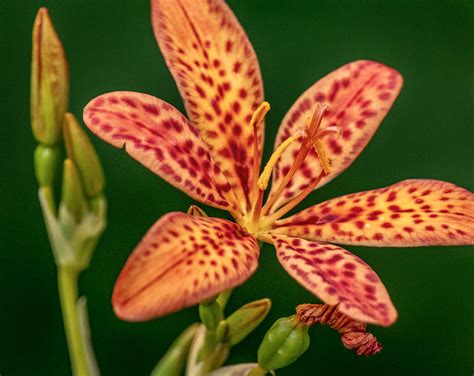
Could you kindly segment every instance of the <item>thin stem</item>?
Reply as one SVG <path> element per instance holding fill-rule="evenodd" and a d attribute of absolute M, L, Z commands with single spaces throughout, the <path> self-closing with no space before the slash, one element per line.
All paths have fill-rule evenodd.
<path fill-rule="evenodd" d="M 83 335 L 81 329 L 80 322 L 77 310 L 77 303 L 78 297 L 77 284 L 79 272 L 75 268 L 64 266 L 58 266 L 58 282 L 61 305 L 65 329 L 73 374 L 76 376 L 83 376 L 92 375 L 89 365 Z"/>

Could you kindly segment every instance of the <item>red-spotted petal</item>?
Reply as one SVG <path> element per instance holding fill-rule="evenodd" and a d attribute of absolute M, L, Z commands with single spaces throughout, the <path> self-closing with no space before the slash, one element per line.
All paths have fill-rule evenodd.
<path fill-rule="evenodd" d="M 219 165 L 231 184 L 241 204 L 245 207 L 252 180 L 252 169 L 254 154 L 254 143 L 253 130 L 249 125 L 253 111 L 263 102 L 263 89 L 259 66 L 255 53 L 243 29 L 232 12 L 223 0 L 152 0 L 152 23 L 157 41 L 184 100 L 188 115 L 199 131 L 203 139 L 209 146 L 214 159 Z M 263 123 L 258 130 L 260 151 L 263 139 Z"/>
<path fill-rule="evenodd" d="M 349 166 L 363 150 L 388 112 L 399 93 L 402 85 L 402 77 L 397 71 L 379 63 L 370 61 L 357 61 L 348 64 L 334 71 L 321 79 L 301 95 L 285 116 L 279 130 L 275 143 L 275 147 L 282 143 L 285 139 L 301 130 L 306 129 L 307 119 L 311 117 L 317 102 L 327 105 L 329 109 L 323 117 L 320 130 L 324 135 L 321 140 L 331 162 L 331 173 L 322 179 L 318 187 L 322 186 L 337 176 Z M 291 180 L 273 209 L 293 198 L 318 177 L 322 170 L 316 153 L 313 149 L 309 154 L 299 170 Z M 276 190 L 284 177 L 290 169 L 301 141 L 297 141 L 288 147 L 275 167 L 272 190 Z"/>
<path fill-rule="evenodd" d="M 84 123 L 99 137 L 116 147 L 125 147 L 126 152 L 152 171 L 193 198 L 206 204 L 233 211 L 237 206 L 235 197 L 225 177 L 213 160 L 206 144 L 201 140 L 195 127 L 173 106 L 150 95 L 132 92 L 112 92 L 98 97 L 91 101 L 84 109 Z"/>
<path fill-rule="evenodd" d="M 356 320 L 387 326 L 392 324 L 397 319 L 397 313 L 383 284 L 375 272 L 363 260 L 344 249 L 334 245 L 324 243 L 307 241 L 299 238 L 277 235 L 272 236 L 277 251 L 278 259 L 288 273 L 305 288 L 317 296 L 324 302 L 331 305 L 339 304 L 339 310 Z"/>
<path fill-rule="evenodd" d="M 183 213 L 175 212 L 163 217 L 152 226 L 127 261 L 115 285 L 112 301 L 116 315 L 120 318 L 131 321 L 144 321 L 168 314 L 193 305 L 216 295 L 224 290 L 235 287 L 247 280 L 258 266 L 259 247 L 255 238 L 245 233 L 239 225 L 222 219 L 202 217 L 194 217 Z"/>
<path fill-rule="evenodd" d="M 474 194 L 450 183 L 433 180 L 405 180 L 389 187 L 342 196 L 311 207 L 291 217 L 277 222 L 275 232 L 311 239 L 346 244 L 374 246 L 391 246 L 395 247 L 441 245 L 466 245 L 474 243 Z"/>

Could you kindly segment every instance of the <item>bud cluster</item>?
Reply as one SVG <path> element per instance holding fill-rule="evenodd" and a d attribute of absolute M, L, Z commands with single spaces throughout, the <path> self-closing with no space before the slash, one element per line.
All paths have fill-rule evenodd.
<path fill-rule="evenodd" d="M 41 8 L 38 12 L 33 28 L 33 46 L 31 76 L 31 122 L 33 134 L 38 143 L 34 155 L 35 174 L 39 185 L 39 195 L 48 232 L 57 264 L 75 268 L 79 271 L 87 267 L 96 243 L 105 227 L 106 200 L 104 194 L 105 179 L 101 164 L 92 144 L 73 115 L 67 112 L 69 97 L 69 86 L 68 65 L 62 44 L 50 19 L 46 8 Z M 62 177 L 60 201 L 57 206 L 54 190 L 55 183 L 60 174 L 62 163 Z"/>

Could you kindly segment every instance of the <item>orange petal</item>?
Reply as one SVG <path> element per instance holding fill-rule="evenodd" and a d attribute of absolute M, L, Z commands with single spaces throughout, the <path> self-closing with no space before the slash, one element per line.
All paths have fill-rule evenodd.
<path fill-rule="evenodd" d="M 374 246 L 390 246 L 395 247 L 441 245 L 466 245 L 474 243 L 474 194 L 450 183 L 433 180 L 405 180 L 389 187 L 342 196 L 311 207 L 291 217 L 277 222 L 275 232 L 310 239 L 346 244 Z"/>
<path fill-rule="evenodd" d="M 311 117 L 317 102 L 327 105 L 329 109 L 325 114 L 320 125 L 321 142 L 328 155 L 331 165 L 331 172 L 323 178 L 318 187 L 323 185 L 337 176 L 351 164 L 363 150 L 388 112 L 399 93 L 402 85 L 402 77 L 397 71 L 379 63 L 370 61 L 356 61 L 343 66 L 322 78 L 300 96 L 284 118 L 276 138 L 275 147 L 287 138 L 302 129 L 306 129 L 307 119 Z M 290 181 L 280 198 L 273 207 L 275 209 L 293 198 L 318 177 L 322 169 L 316 154 L 313 149 L 309 154 L 299 170 Z M 274 170 L 272 190 L 276 190 L 279 184 L 289 170 L 301 143 L 301 141 L 292 144 L 284 153 Z"/>
<path fill-rule="evenodd" d="M 334 305 L 339 304 L 339 310 L 354 319 L 368 323 L 372 323 L 387 326 L 391 325 L 397 318 L 397 313 L 383 284 L 375 272 L 363 260 L 344 249 L 334 245 L 324 243 L 307 241 L 299 238 L 277 235 L 272 235 L 273 241 L 277 251 L 278 259 L 288 273 L 298 282 L 309 291 L 314 294 L 327 304 Z"/>
<path fill-rule="evenodd" d="M 240 226 L 226 220 L 214 218 L 194 217 L 183 213 L 175 212 L 164 216 L 153 225 L 128 259 L 115 285 L 112 301 L 115 312 L 119 318 L 130 321 L 144 321 L 165 315 L 193 305 L 210 298 L 227 289 L 235 287 L 247 280 L 257 267 L 259 252 L 259 248 L 256 239 L 250 235 L 244 233 Z"/>
<path fill-rule="evenodd" d="M 199 131 L 203 139 L 209 146 L 213 157 L 229 180 L 244 208 L 246 204 L 252 180 L 253 171 L 254 145 L 253 130 L 249 125 L 252 114 L 263 101 L 263 87 L 257 57 L 243 29 L 232 12 L 223 0 L 152 0 L 152 22 L 157 41 L 184 100 L 188 115 Z M 258 130 L 260 155 L 263 138 L 263 123 Z"/>
<path fill-rule="evenodd" d="M 207 147 L 200 138 L 195 128 L 179 111 L 169 104 L 149 95 L 132 92 L 112 92 L 98 97 L 91 101 L 84 109 L 84 123 L 99 137 L 118 148 L 125 147 L 126 152 L 152 171 L 193 198 L 203 203 L 232 211 L 236 206 L 236 200 L 228 182 L 213 160 Z"/>

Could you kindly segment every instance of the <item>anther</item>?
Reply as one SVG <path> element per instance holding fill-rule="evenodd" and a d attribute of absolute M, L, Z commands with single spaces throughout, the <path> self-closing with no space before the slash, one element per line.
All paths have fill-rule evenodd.
<path fill-rule="evenodd" d="M 250 122 L 250 126 L 253 128 L 259 125 L 263 120 L 266 115 L 270 109 L 270 105 L 268 102 L 264 101 L 257 109 L 253 114 Z"/>
<path fill-rule="evenodd" d="M 260 159 L 262 151 L 259 148 L 259 138 L 258 127 L 263 120 L 270 109 L 270 105 L 268 102 L 264 101 L 257 109 L 253 114 L 250 122 L 250 126 L 253 130 L 254 145 L 253 168 L 252 188 L 250 202 L 246 202 L 248 206 L 252 202 L 252 209 L 255 215 L 255 211 L 259 212 L 262 208 L 255 208 L 258 206 L 259 194 L 257 186 L 257 180 L 259 175 L 260 165 Z"/>
<path fill-rule="evenodd" d="M 323 144 L 319 138 L 316 138 L 313 142 L 313 147 L 315 151 L 319 158 L 320 163 L 323 170 L 326 175 L 330 173 L 331 172 L 331 168 L 330 159 L 329 159 L 325 148 Z"/>

